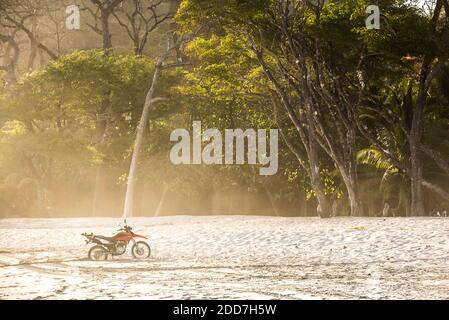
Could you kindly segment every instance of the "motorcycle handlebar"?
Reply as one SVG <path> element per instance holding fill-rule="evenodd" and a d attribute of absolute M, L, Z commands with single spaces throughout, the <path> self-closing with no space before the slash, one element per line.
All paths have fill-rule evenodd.
<path fill-rule="evenodd" d="M 119 231 L 123 231 L 128 232 L 132 231 L 133 228 L 129 226 L 125 226 L 117 230 Z"/>

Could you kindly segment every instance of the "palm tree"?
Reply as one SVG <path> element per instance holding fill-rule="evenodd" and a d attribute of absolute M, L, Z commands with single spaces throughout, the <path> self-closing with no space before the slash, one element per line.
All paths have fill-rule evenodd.
<path fill-rule="evenodd" d="M 392 215 L 408 215 L 409 211 L 409 189 L 408 180 L 405 174 L 404 174 L 393 165 L 391 163 L 388 158 L 386 158 L 382 152 L 372 147 L 361 149 L 357 154 L 357 159 L 360 164 L 369 166 L 377 171 L 381 171 L 382 173 L 378 179 L 377 177 L 379 187 L 381 192 L 382 203 L 390 205 L 395 202 L 397 203 L 396 207 L 391 210 Z M 372 197 L 372 194 L 366 196 Z"/>

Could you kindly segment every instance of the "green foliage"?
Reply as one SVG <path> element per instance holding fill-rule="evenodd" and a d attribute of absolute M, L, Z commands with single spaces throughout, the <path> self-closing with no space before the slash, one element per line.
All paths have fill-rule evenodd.
<path fill-rule="evenodd" d="M 289 203 L 295 209 L 306 199 L 312 204 L 315 200 L 307 168 L 306 152 L 291 121 L 283 110 L 276 110 L 272 102 L 279 98 L 252 50 L 250 39 L 265 50 L 262 55 L 277 81 L 284 87 L 295 111 L 303 110 L 303 93 L 278 70 L 280 65 L 293 77 L 302 75 L 296 69 L 296 57 L 289 53 L 290 39 L 272 22 L 280 22 L 284 0 L 182 0 L 176 17 L 180 33 L 200 33 L 182 48 L 191 63 L 190 67 L 164 70 L 160 84 L 156 89 L 158 97 L 169 98 L 152 108 L 140 166 L 139 183 L 157 184 L 190 198 L 202 193 L 209 195 L 215 190 L 231 190 L 237 185 L 253 194 L 271 194 L 275 203 Z M 90 206 L 98 168 L 105 169 L 107 189 L 121 188 L 125 182 L 136 128 L 155 67 L 154 60 L 143 56 L 95 50 L 74 52 L 50 63 L 42 69 L 20 77 L 16 85 L 8 87 L 2 81 L 0 93 L 0 210 L 9 214 L 23 214 L 27 207 L 46 215 L 58 203 L 58 197 L 70 200 L 71 206 L 85 208 Z M 316 82 L 315 67 L 327 68 L 322 87 L 315 87 L 315 102 L 321 106 L 320 93 L 338 96 L 339 90 L 344 90 L 350 103 L 358 106 L 354 115 L 400 163 L 407 166 L 410 160 L 408 134 L 419 87 L 419 71 L 425 56 L 434 63 L 448 60 L 449 44 L 448 19 L 442 16 L 436 28 L 432 28 L 429 17 L 403 0 L 380 0 L 373 3 L 363 0 L 326 0 L 318 17 L 313 5 L 290 1 L 300 11 L 292 12 L 284 21 L 292 35 L 292 40 L 303 52 L 309 79 Z M 280 140 L 278 175 L 269 178 L 259 177 L 256 166 L 174 167 L 168 160 L 170 147 L 169 136 L 173 128 L 190 128 L 192 120 L 200 120 L 206 128 L 281 128 L 286 140 Z M 392 201 L 402 210 L 407 207 L 410 181 L 382 151 L 357 132 L 356 142 L 359 183 L 370 191 L 380 189 L 372 198 L 379 202 Z M 449 129 L 449 66 L 446 62 L 431 84 L 425 110 L 423 140 L 444 155 L 449 154 L 447 134 Z M 342 177 L 329 156 L 320 148 L 320 175 L 329 199 L 342 202 L 341 208 L 347 206 Z M 368 30 L 365 26 L 366 6 L 377 3 L 381 9 L 381 30 Z M 424 177 L 447 188 L 447 175 L 433 163 L 425 166 Z M 333 135 L 338 133 L 334 115 L 325 113 L 322 121 Z M 388 109 L 389 121 L 379 111 Z M 303 157 L 304 167 L 298 163 L 297 155 Z M 369 211 L 379 210 L 374 206 Z"/>
<path fill-rule="evenodd" d="M 15 86 L 4 89 L 1 101 L 1 116 L 4 122 L 0 131 L 0 141 L 3 169 L 0 173 L 0 179 L 16 172 L 23 173 L 37 184 L 42 192 L 56 194 L 57 188 L 79 181 L 86 183 L 93 180 L 91 175 L 84 175 L 99 165 L 125 170 L 135 132 L 135 128 L 140 116 L 147 90 L 151 82 L 155 66 L 151 59 L 140 56 L 111 54 L 107 56 L 101 51 L 80 51 L 66 56 L 42 69 L 22 77 Z M 166 95 L 176 99 L 177 92 L 173 89 L 182 78 L 178 69 L 165 73 L 157 90 L 161 96 Z M 162 117 L 166 119 L 179 110 L 179 105 L 170 100 L 160 104 L 151 117 L 152 122 Z M 151 141 L 147 141 L 148 151 L 157 149 L 154 144 L 161 144 L 163 138 L 155 136 Z M 158 133 L 158 126 L 156 122 L 151 133 L 166 136 L 166 131 Z M 166 141 L 161 145 L 167 146 Z"/>

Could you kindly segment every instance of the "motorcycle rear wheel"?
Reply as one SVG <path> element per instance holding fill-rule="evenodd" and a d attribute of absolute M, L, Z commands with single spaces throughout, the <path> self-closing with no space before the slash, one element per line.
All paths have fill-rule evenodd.
<path fill-rule="evenodd" d="M 138 241 L 132 246 L 131 250 L 132 254 L 135 259 L 145 259 L 150 257 L 151 253 L 151 249 L 149 245 L 146 242 L 142 241 Z"/>
<path fill-rule="evenodd" d="M 107 260 L 108 253 L 106 249 L 102 246 L 100 245 L 96 245 L 89 249 L 88 256 L 89 260 L 98 261 Z"/>

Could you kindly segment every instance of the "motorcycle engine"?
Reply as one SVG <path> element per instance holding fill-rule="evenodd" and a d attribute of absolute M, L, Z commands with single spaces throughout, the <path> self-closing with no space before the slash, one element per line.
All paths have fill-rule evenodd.
<path fill-rule="evenodd" d="M 115 244 L 115 253 L 118 255 L 124 254 L 126 250 L 126 243 L 123 241 L 117 241 Z"/>

